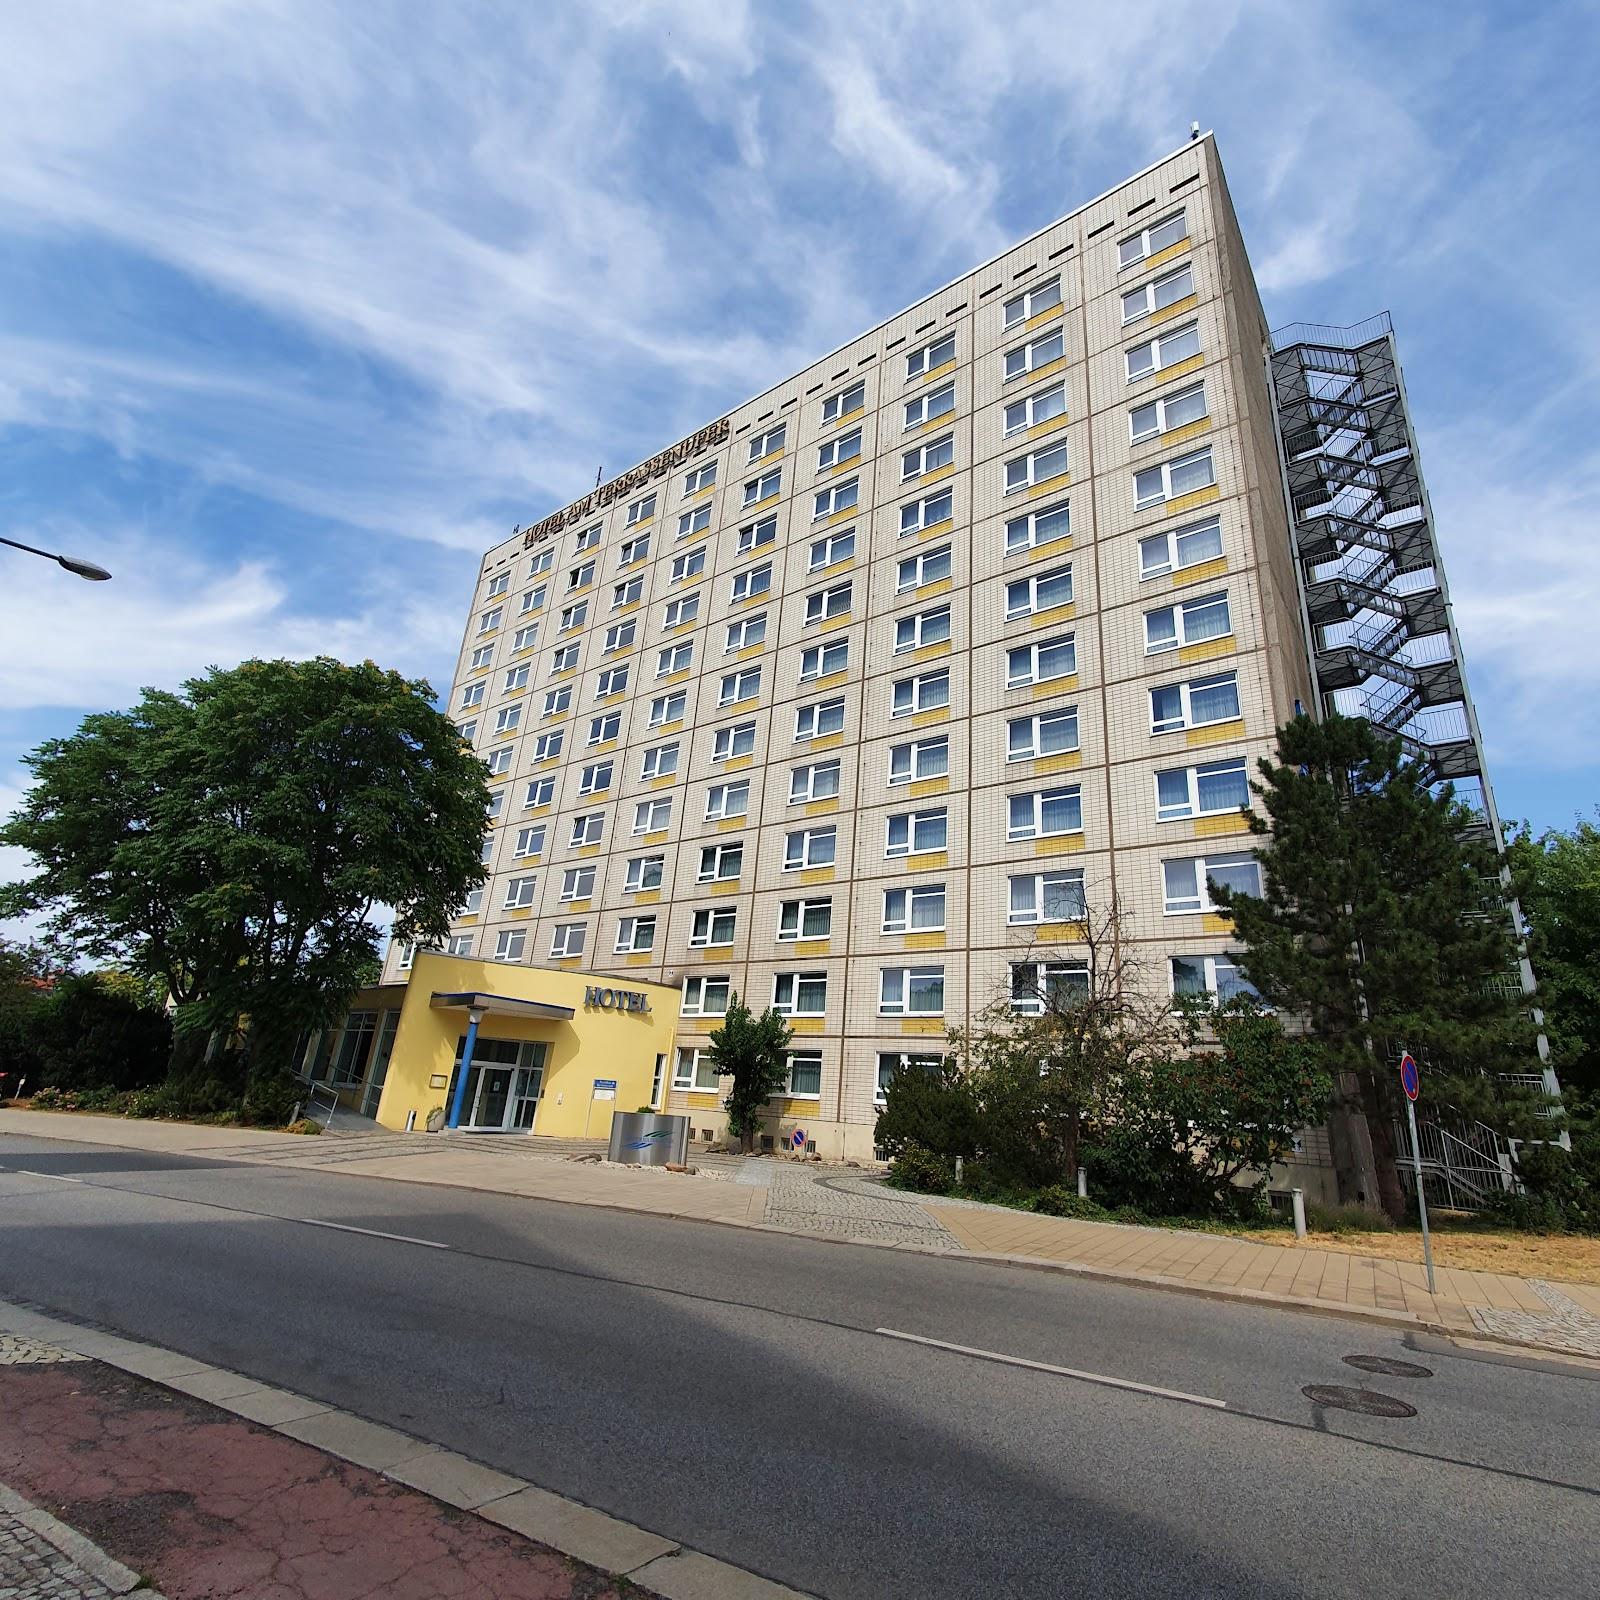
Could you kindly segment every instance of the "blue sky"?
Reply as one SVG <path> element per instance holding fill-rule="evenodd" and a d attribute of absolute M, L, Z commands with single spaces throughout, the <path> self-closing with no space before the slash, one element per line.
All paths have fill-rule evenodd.
<path fill-rule="evenodd" d="M 1600 457 L 1591 410 L 1600 370 L 1595 162 L 1600 14 L 1592 5 L 1145 4 L 756 6 L 730 0 L 544 5 L 301 4 L 298 0 L 55 0 L 6 8 L 0 47 L 0 530 L 109 565 L 116 580 L 91 588 L 37 559 L 0 551 L 0 811 L 20 794 L 22 752 L 94 710 L 245 655 L 328 651 L 447 681 L 480 549 L 745 398 L 1184 141 L 1191 118 L 1215 129 L 1271 321 L 1353 322 L 1392 309 L 1502 812 L 1560 825 L 1600 800 L 1600 653 L 1586 644 L 1600 614 Z"/>

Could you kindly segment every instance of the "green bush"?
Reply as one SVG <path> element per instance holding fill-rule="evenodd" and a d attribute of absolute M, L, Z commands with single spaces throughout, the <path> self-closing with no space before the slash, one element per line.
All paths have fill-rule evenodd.
<path fill-rule="evenodd" d="M 876 1122 L 875 1143 L 892 1158 L 913 1147 L 948 1158 L 972 1156 L 978 1148 L 979 1114 L 971 1084 L 948 1057 L 935 1068 L 903 1067 L 894 1073 L 886 1089 L 886 1102 Z"/>
<path fill-rule="evenodd" d="M 1110 1215 L 1106 1208 L 1062 1185 L 1052 1185 L 1039 1190 L 1032 1198 L 1028 1208 L 1042 1215 L 1089 1220 L 1107 1220 Z"/>
<path fill-rule="evenodd" d="M 308 1136 L 314 1136 L 321 1135 L 324 1131 L 323 1125 L 313 1120 L 303 1117 L 288 1125 L 286 1131 L 292 1134 Z"/>
<path fill-rule="evenodd" d="M 1307 1200 L 1305 1209 L 1308 1230 L 1312 1232 L 1343 1234 L 1362 1232 L 1394 1232 L 1394 1224 L 1384 1212 L 1362 1204 L 1353 1202 L 1328 1206 Z"/>
<path fill-rule="evenodd" d="M 263 1126 L 282 1127 L 287 1123 L 297 1103 L 304 1098 L 304 1088 L 291 1074 L 284 1072 L 260 1077 L 250 1080 L 238 1109 L 242 1121 Z"/>
<path fill-rule="evenodd" d="M 954 1167 L 940 1155 L 916 1145 L 910 1145 L 903 1149 L 891 1163 L 886 1181 L 895 1187 L 921 1193 L 944 1195 L 950 1193 L 954 1186 Z"/>

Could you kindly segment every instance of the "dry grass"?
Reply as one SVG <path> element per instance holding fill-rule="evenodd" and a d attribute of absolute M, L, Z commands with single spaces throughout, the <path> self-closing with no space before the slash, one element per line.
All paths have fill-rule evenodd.
<path fill-rule="evenodd" d="M 1463 1269 L 1600 1285 L 1600 1237 L 1576 1235 L 1544 1235 L 1466 1226 L 1444 1217 L 1432 1232 L 1435 1264 Z M 1252 1231 L 1247 1237 L 1291 1248 L 1296 1246 L 1420 1263 L 1423 1259 L 1420 1231 L 1412 1229 L 1392 1232 L 1310 1233 L 1303 1243 L 1281 1229 Z"/>

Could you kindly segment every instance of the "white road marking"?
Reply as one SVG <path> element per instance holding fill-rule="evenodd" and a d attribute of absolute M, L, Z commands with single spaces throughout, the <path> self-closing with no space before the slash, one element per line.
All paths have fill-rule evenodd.
<path fill-rule="evenodd" d="M 80 1178 L 63 1175 L 39 1172 L 28 1169 L 13 1169 L 18 1175 L 26 1175 L 46 1179 L 77 1184 L 82 1184 L 86 1181 Z"/>
<path fill-rule="evenodd" d="M 1225 1401 L 1106 1375 L 1036 1361 L 1007 1354 L 958 1344 L 887 1328 L 873 1330 L 881 1336 L 945 1350 L 975 1358 L 1076 1379 L 1092 1383 L 1219 1409 L 1228 1409 Z"/>
<path fill-rule="evenodd" d="M 421 1238 L 376 1230 L 319 1219 L 302 1218 L 297 1220 L 307 1225 L 337 1230 L 355 1234 L 438 1249 L 452 1249 L 448 1244 Z"/>

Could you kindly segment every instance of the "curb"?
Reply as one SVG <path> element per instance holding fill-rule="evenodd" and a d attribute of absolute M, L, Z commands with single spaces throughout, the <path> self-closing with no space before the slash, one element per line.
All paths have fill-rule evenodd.
<path fill-rule="evenodd" d="M 664 1600 L 814 1600 L 811 1596 L 720 1559 L 422 1439 L 326 1404 L 164 1348 L 87 1328 L 0 1298 L 0 1331 L 56 1346 L 203 1401 L 237 1417 L 361 1467 L 633 1585 Z M 8 1510 L 118 1594 L 138 1593 L 162 1600 L 156 1591 L 138 1588 L 144 1580 L 70 1529 L 0 1485 L 0 1509 Z"/>

